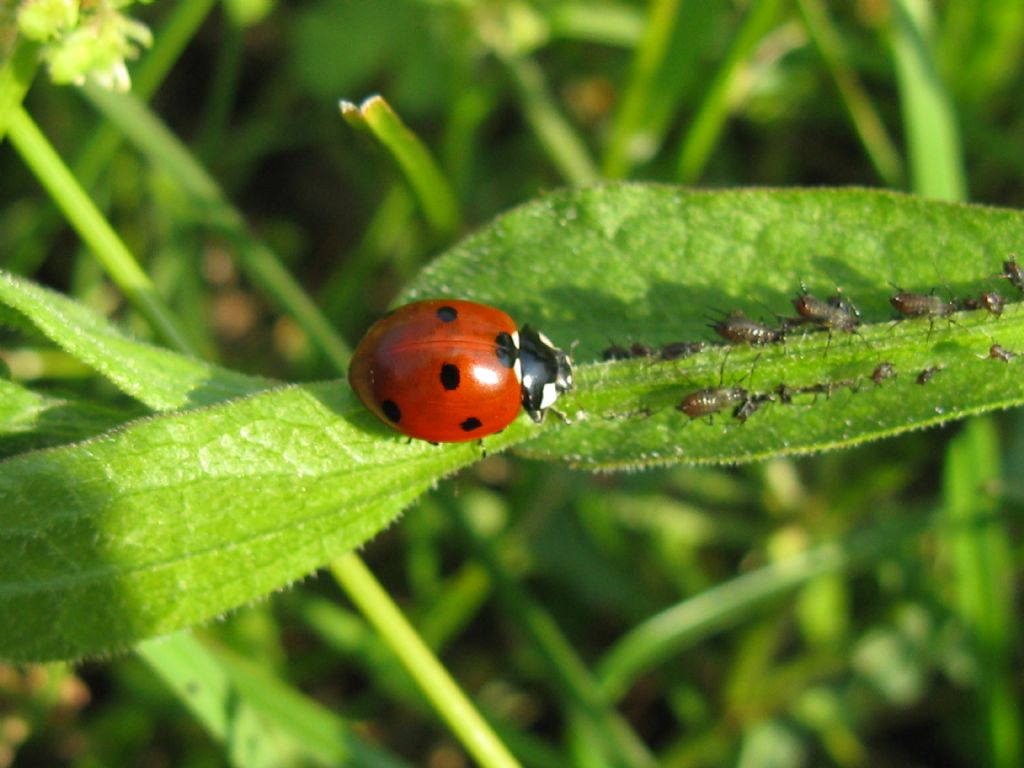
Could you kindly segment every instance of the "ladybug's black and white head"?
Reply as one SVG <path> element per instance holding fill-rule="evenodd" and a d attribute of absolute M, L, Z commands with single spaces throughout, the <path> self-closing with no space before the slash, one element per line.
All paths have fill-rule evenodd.
<path fill-rule="evenodd" d="M 561 393 L 571 390 L 573 383 L 572 362 L 568 354 L 558 348 L 543 334 L 533 329 L 528 325 L 523 325 L 519 332 L 519 359 L 521 370 L 522 406 L 534 421 L 539 423 L 543 420 L 545 411 L 553 405 Z"/>

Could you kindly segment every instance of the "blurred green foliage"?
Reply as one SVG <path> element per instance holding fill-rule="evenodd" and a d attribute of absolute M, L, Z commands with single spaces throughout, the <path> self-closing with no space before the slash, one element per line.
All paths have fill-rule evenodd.
<path fill-rule="evenodd" d="M 507 208 L 564 184 L 614 177 L 720 186 L 872 185 L 1019 208 L 1024 200 L 1021 89 L 1024 6 L 1014 0 L 884 0 L 705 3 L 701 0 L 634 2 L 342 0 L 296 5 L 183 1 L 119 10 L 153 30 L 153 46 L 128 66 L 133 88 L 206 176 L 153 157 L 149 122 L 124 146 L 134 118 L 120 119 L 101 95 L 60 86 L 20 65 L 0 72 L 0 131 L 28 88 L 23 104 L 135 256 L 193 350 L 238 372 L 291 380 L 333 377 L 344 349 L 452 236 L 434 228 L 390 155 L 340 120 L 337 103 L 380 92 L 438 162 L 469 232 Z M 948 765 L 1018 767 L 1021 763 L 1019 596 L 1024 423 L 1016 412 L 809 459 L 782 459 L 734 468 L 677 468 L 626 475 L 593 475 L 500 455 L 489 457 L 424 497 L 362 553 L 429 643 L 486 714 L 511 752 L 526 765 L 809 766 Z M 353 723 L 364 751 L 352 763 L 465 765 L 466 755 L 367 624 L 327 579 L 316 578 L 199 631 L 200 651 L 180 669 L 159 648 L 69 669 L 0 667 L 0 765 L 341 763 Z M 75 236 L 10 141 L 0 144 L 0 266 L 60 290 L 145 337 L 159 335 Z M 133 405 L 4 311 L 0 354 L 18 397 L 56 413 L 87 413 L 89 431 L 138 415 Z M 0 3 L 0 53 L 10 65 L 21 3 Z M 203 663 L 218 671 L 198 689 L 163 682 Z M 318 307 L 339 332 L 333 351 L 309 318 Z M 52 440 L 85 437 L 56 418 Z M 289 712 L 280 685 L 310 708 Z M 239 655 L 260 672 L 239 674 Z M 992 253 L 993 274 L 1008 254 Z"/>

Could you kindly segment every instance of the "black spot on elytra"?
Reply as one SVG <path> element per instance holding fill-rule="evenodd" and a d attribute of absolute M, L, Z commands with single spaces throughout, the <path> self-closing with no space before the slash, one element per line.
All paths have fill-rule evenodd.
<path fill-rule="evenodd" d="M 392 422 L 397 423 L 401 421 L 401 412 L 399 406 L 391 399 L 381 402 L 381 408 L 385 416 Z"/>
<path fill-rule="evenodd" d="M 442 322 L 449 323 L 455 321 L 457 318 L 458 314 L 457 310 L 453 307 L 446 305 L 437 309 L 436 313 L 438 317 Z"/>
<path fill-rule="evenodd" d="M 461 429 L 466 432 L 470 432 L 479 429 L 482 425 L 481 421 L 475 417 L 469 417 L 460 424 Z"/>
<path fill-rule="evenodd" d="M 513 368 L 518 355 L 518 351 L 511 335 L 506 332 L 502 332 L 497 335 L 495 340 L 497 345 L 497 356 L 501 364 L 507 368 Z"/>
<path fill-rule="evenodd" d="M 460 373 L 458 368 L 455 364 L 449 363 L 445 363 L 441 365 L 440 380 L 444 389 L 450 391 L 455 390 L 459 387 L 460 381 Z"/>

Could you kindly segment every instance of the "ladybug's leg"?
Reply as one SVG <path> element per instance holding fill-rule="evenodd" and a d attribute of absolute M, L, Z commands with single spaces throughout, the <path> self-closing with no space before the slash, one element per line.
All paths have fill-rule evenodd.
<path fill-rule="evenodd" d="M 549 412 L 558 418 L 565 424 L 573 424 L 572 420 L 563 412 L 553 407 L 548 407 L 542 414 L 542 418 L 545 413 Z"/>

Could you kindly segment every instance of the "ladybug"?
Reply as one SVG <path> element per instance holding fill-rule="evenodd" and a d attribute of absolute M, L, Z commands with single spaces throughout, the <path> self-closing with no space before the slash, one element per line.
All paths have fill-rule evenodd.
<path fill-rule="evenodd" d="M 521 406 L 537 424 L 560 395 L 572 387 L 572 361 L 566 353 L 554 346 L 547 337 L 525 324 L 520 330 L 507 314 L 493 307 L 464 300 L 431 299 L 401 306 L 372 325 L 357 347 L 348 371 L 349 382 L 362 402 L 385 423 L 408 436 L 433 442 L 459 442 L 477 439 L 501 431 L 517 417 Z"/>

